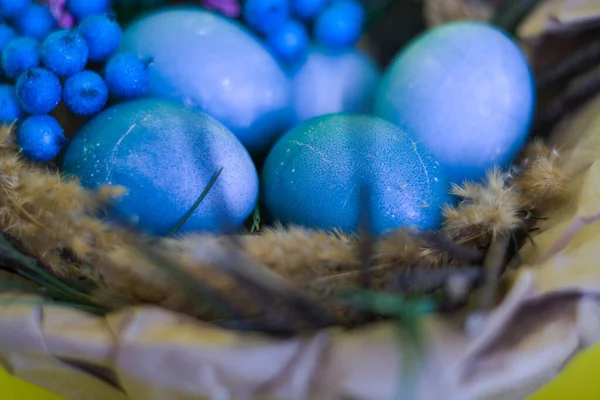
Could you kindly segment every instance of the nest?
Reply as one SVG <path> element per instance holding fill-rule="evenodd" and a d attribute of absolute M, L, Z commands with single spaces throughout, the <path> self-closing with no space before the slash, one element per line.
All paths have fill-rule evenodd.
<path fill-rule="evenodd" d="M 15 144 L 12 127 L 4 126 L 0 131 L 0 228 L 4 233 L 2 254 L 6 271 L 26 281 L 18 288 L 97 313 L 104 313 L 132 305 L 153 304 L 232 328 L 291 334 L 336 325 L 350 327 L 384 317 L 372 302 L 365 306 L 356 294 L 375 293 L 412 298 L 416 296 L 433 296 L 441 310 L 466 304 L 472 290 L 485 283 L 491 257 L 485 257 L 493 248 L 500 263 L 493 280 L 495 286 L 506 266 L 518 259 L 517 251 L 547 206 L 560 200 L 568 193 L 569 177 L 563 173 L 559 151 L 537 140 L 529 145 L 509 172 L 491 171 L 484 182 L 467 182 L 451 189 L 460 202 L 443 210 L 444 224 L 440 232 L 420 232 L 402 228 L 381 238 L 311 230 L 295 226 L 264 227 L 258 233 L 229 235 L 196 234 L 174 239 L 151 237 L 105 220 L 103 213 L 114 199 L 124 193 L 124 188 L 107 186 L 94 191 L 83 188 L 75 179 L 63 176 L 53 167 L 32 164 L 21 156 Z M 457 292 L 457 278 L 463 289 Z M 3 286 L 15 287 L 3 280 Z"/>

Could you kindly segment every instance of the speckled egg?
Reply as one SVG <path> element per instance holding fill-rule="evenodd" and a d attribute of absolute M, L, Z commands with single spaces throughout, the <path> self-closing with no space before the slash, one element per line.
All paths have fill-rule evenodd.
<path fill-rule="evenodd" d="M 379 71 L 373 61 L 355 49 L 347 50 L 335 50 L 317 46 L 311 49 L 303 62 L 294 70 L 292 79 L 293 91 L 293 105 L 296 123 L 320 115 L 345 112 L 352 113 L 370 113 L 375 92 L 379 78 Z"/>
<path fill-rule="evenodd" d="M 425 230 L 438 228 L 441 222 L 441 208 L 449 200 L 447 181 L 442 170 L 430 152 L 405 131 L 394 125 L 377 117 L 353 114 L 331 114 L 313 118 L 301 123 L 284 135 L 271 150 L 265 162 L 261 176 L 261 196 L 267 211 L 272 218 L 286 224 L 295 224 L 328 230 L 337 229 L 348 232 L 357 231 L 361 215 L 368 215 L 372 232 L 379 235 L 391 229 L 412 226 Z M 368 202 L 361 201 L 361 193 L 367 194 Z M 361 205 L 365 207 L 366 214 L 361 213 Z"/>
<path fill-rule="evenodd" d="M 291 121 L 291 84 L 285 72 L 272 55 L 254 35 L 235 21 L 199 8 L 176 8 L 156 12 L 142 18 L 127 28 L 123 33 L 122 50 L 137 53 L 144 57 L 151 57 L 154 61 L 150 68 L 149 96 L 174 100 L 193 108 L 202 110 L 216 118 L 232 131 L 252 154 L 261 154 L 288 128 Z"/>
<path fill-rule="evenodd" d="M 141 229 L 157 235 L 166 235 L 176 228 L 221 168 L 222 172 L 204 199 L 179 231 L 183 233 L 194 231 L 218 231 L 226 225 L 240 226 L 252 211 L 258 196 L 258 175 L 249 154 L 236 137 L 221 123 L 204 113 L 183 106 L 177 103 L 158 99 L 142 99 L 119 104 L 105 110 L 92 119 L 77 132 L 67 149 L 62 162 L 62 171 L 80 178 L 83 186 L 95 188 L 103 184 L 122 185 L 128 189 L 128 193 L 116 202 L 114 210 L 118 216 L 134 223 Z"/>
<path fill-rule="evenodd" d="M 401 126 L 415 135 L 418 141 L 431 151 L 443 167 L 451 181 L 460 182 L 465 179 L 481 179 L 492 166 L 507 167 L 523 146 L 530 128 L 535 106 L 535 92 L 533 77 L 526 59 L 518 46 L 503 32 L 489 24 L 478 22 L 454 22 L 442 25 L 425 33 L 399 53 L 385 72 L 377 91 L 374 109 L 375 114 Z"/>

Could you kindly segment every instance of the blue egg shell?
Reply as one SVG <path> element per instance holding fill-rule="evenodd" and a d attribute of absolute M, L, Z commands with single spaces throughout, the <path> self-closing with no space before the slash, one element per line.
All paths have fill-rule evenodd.
<path fill-rule="evenodd" d="M 137 223 L 138 227 L 151 233 L 161 235 L 169 234 L 178 224 L 199 198 L 217 172 L 222 168 L 222 172 L 204 199 L 179 232 L 202 231 L 218 231 L 227 224 L 239 227 L 254 209 L 258 194 L 258 178 L 256 170 L 247 151 L 227 128 L 210 116 L 169 101 L 157 99 L 140 99 L 119 104 L 103 111 L 91 120 L 75 135 L 67 149 L 62 164 L 63 171 L 79 177 L 84 186 L 95 188 L 103 184 L 123 185 L 129 192 L 115 204 L 115 212 L 121 217 Z"/>
<path fill-rule="evenodd" d="M 373 100 L 379 79 L 379 71 L 376 65 L 368 58 L 356 50 L 337 51 L 318 46 L 314 46 L 310 51 L 304 62 L 295 69 L 292 80 L 293 86 L 293 105 L 296 123 L 313 117 L 333 113 L 370 113 L 372 106 Z"/>
<path fill-rule="evenodd" d="M 298 125 L 282 137 L 271 150 L 265 162 L 261 176 L 262 199 L 270 216 L 279 221 L 328 230 L 339 229 L 351 233 L 359 228 L 360 215 L 370 216 L 370 228 L 374 234 L 384 233 L 390 229 L 412 226 L 425 230 L 439 228 L 441 221 L 441 207 L 450 200 L 447 181 L 440 167 L 429 151 L 398 127 L 379 118 L 363 115 L 335 114 L 316 117 Z M 361 205 L 368 213 L 362 214 Z M 366 197 L 369 202 L 360 201 Z"/>
<path fill-rule="evenodd" d="M 136 53 L 144 57 L 151 57 L 154 61 L 150 68 L 150 83 L 148 95 L 175 100 L 208 113 L 227 126 L 247 148 L 251 153 L 258 154 L 264 152 L 289 126 L 291 118 L 291 87 L 288 77 L 275 59 L 255 37 L 239 24 L 214 13 L 200 9 L 186 8 L 156 12 L 139 20 L 126 29 L 123 35 L 122 50 Z"/>
<path fill-rule="evenodd" d="M 487 170 L 495 166 L 504 167 L 508 166 L 523 146 L 530 128 L 535 106 L 535 95 L 533 77 L 525 57 L 517 45 L 503 32 L 488 24 L 477 22 L 456 22 L 439 26 L 418 38 L 400 53 L 388 68 L 378 87 L 374 109 L 375 114 L 401 126 L 415 135 L 417 139 L 431 151 L 443 167 L 451 181 L 458 183 L 466 179 L 476 180 L 484 177 Z"/>

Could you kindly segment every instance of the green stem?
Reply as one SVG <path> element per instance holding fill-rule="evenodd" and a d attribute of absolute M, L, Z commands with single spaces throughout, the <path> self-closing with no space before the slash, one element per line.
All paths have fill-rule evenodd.
<path fill-rule="evenodd" d="M 193 205 L 190 210 L 186 213 L 172 232 L 167 237 L 172 238 L 183 226 L 191 216 L 201 203 L 208 194 L 211 189 L 222 172 L 223 168 L 220 168 L 216 174 L 212 177 L 207 186 Z"/>

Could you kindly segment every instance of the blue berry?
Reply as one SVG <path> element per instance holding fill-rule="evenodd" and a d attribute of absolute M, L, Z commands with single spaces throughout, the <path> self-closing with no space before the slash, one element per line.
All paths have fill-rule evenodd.
<path fill-rule="evenodd" d="M 63 147 L 68 143 L 68 139 L 64 135 L 64 131 L 56 119 L 49 115 L 35 115 L 27 118 L 21 125 L 17 134 L 17 144 L 21 149 L 22 153 L 28 158 L 33 161 L 40 162 L 47 162 L 52 160 L 59 154 Z"/>
<path fill-rule="evenodd" d="M 58 75 L 63 77 L 72 75 L 83 70 L 88 61 L 88 48 L 85 39 L 75 30 L 59 30 L 49 35 L 43 42 L 40 49 L 40 53 L 41 59 L 46 68 Z"/>
<path fill-rule="evenodd" d="M 0 0 L 0 16 L 3 18 L 11 18 L 21 13 L 31 4 L 31 0 Z"/>
<path fill-rule="evenodd" d="M 57 28 L 57 23 L 49 8 L 40 4 L 32 3 L 27 9 L 17 16 L 14 21 L 14 25 L 18 32 L 25 36 L 31 37 L 40 41 L 44 40 L 47 36 Z"/>
<path fill-rule="evenodd" d="M 269 35 L 267 42 L 269 46 L 278 57 L 285 62 L 289 62 L 297 60 L 307 51 L 310 39 L 308 34 L 304 25 L 294 20 L 290 20 L 282 26 Z"/>
<path fill-rule="evenodd" d="M 122 34 L 121 28 L 112 15 L 103 14 L 105 15 L 96 15 L 87 17 L 79 24 L 79 30 L 87 42 L 89 53 L 89 59 L 93 61 L 104 61 L 118 51 L 121 42 Z"/>
<path fill-rule="evenodd" d="M 0 84 L 0 124 L 8 124 L 12 123 L 16 120 L 21 118 L 23 114 L 19 104 L 14 86 L 5 84 Z"/>
<path fill-rule="evenodd" d="M 290 18 L 290 12 L 289 5 L 287 0 L 246 0 L 243 6 L 243 15 L 248 25 L 253 29 L 263 34 L 271 32 L 285 23 Z"/>
<path fill-rule="evenodd" d="M 325 8 L 329 0 L 293 0 L 292 3 L 294 13 L 300 18 L 308 20 L 312 19 L 318 16 Z"/>
<path fill-rule="evenodd" d="M 149 61 L 141 58 L 135 54 L 131 53 L 119 53 L 109 60 L 105 68 L 105 79 L 110 93 L 118 97 L 125 99 L 131 99 L 139 97 L 147 91 L 149 84 Z"/>
<path fill-rule="evenodd" d="M 66 0 L 66 9 L 74 16 L 77 21 L 81 21 L 85 18 L 91 15 L 96 15 L 103 14 L 111 10 L 111 0 Z"/>
<path fill-rule="evenodd" d="M 0 52 L 2 52 L 7 45 L 14 39 L 18 36 L 15 30 L 9 26 L 5 24 L 1 23 L 0 26 Z"/>
<path fill-rule="evenodd" d="M 23 109 L 32 114 L 45 114 L 54 110 L 61 100 L 62 88 L 58 77 L 53 73 L 43 68 L 35 68 L 27 71 L 20 75 L 16 83 L 16 90 L 19 101 Z"/>
<path fill-rule="evenodd" d="M 359 39 L 362 33 L 365 16 L 365 11 L 362 5 L 358 1 L 352 0 L 340 0 L 327 7 L 317 18 L 315 24 L 315 35 L 317 42 L 329 47 L 338 48 L 352 47 Z"/>
<path fill-rule="evenodd" d="M 92 71 L 85 70 L 68 78 L 64 84 L 63 95 L 64 102 L 69 110 L 75 115 L 88 116 L 94 115 L 103 109 L 107 102 L 108 98 L 108 89 L 106 84 L 100 75 Z"/>
<path fill-rule="evenodd" d="M 6 47 L 2 53 L 2 67 L 7 77 L 11 79 L 16 79 L 26 70 L 39 66 L 40 62 L 38 49 L 39 43 L 35 39 L 24 37 L 20 37 L 11 41 Z"/>

